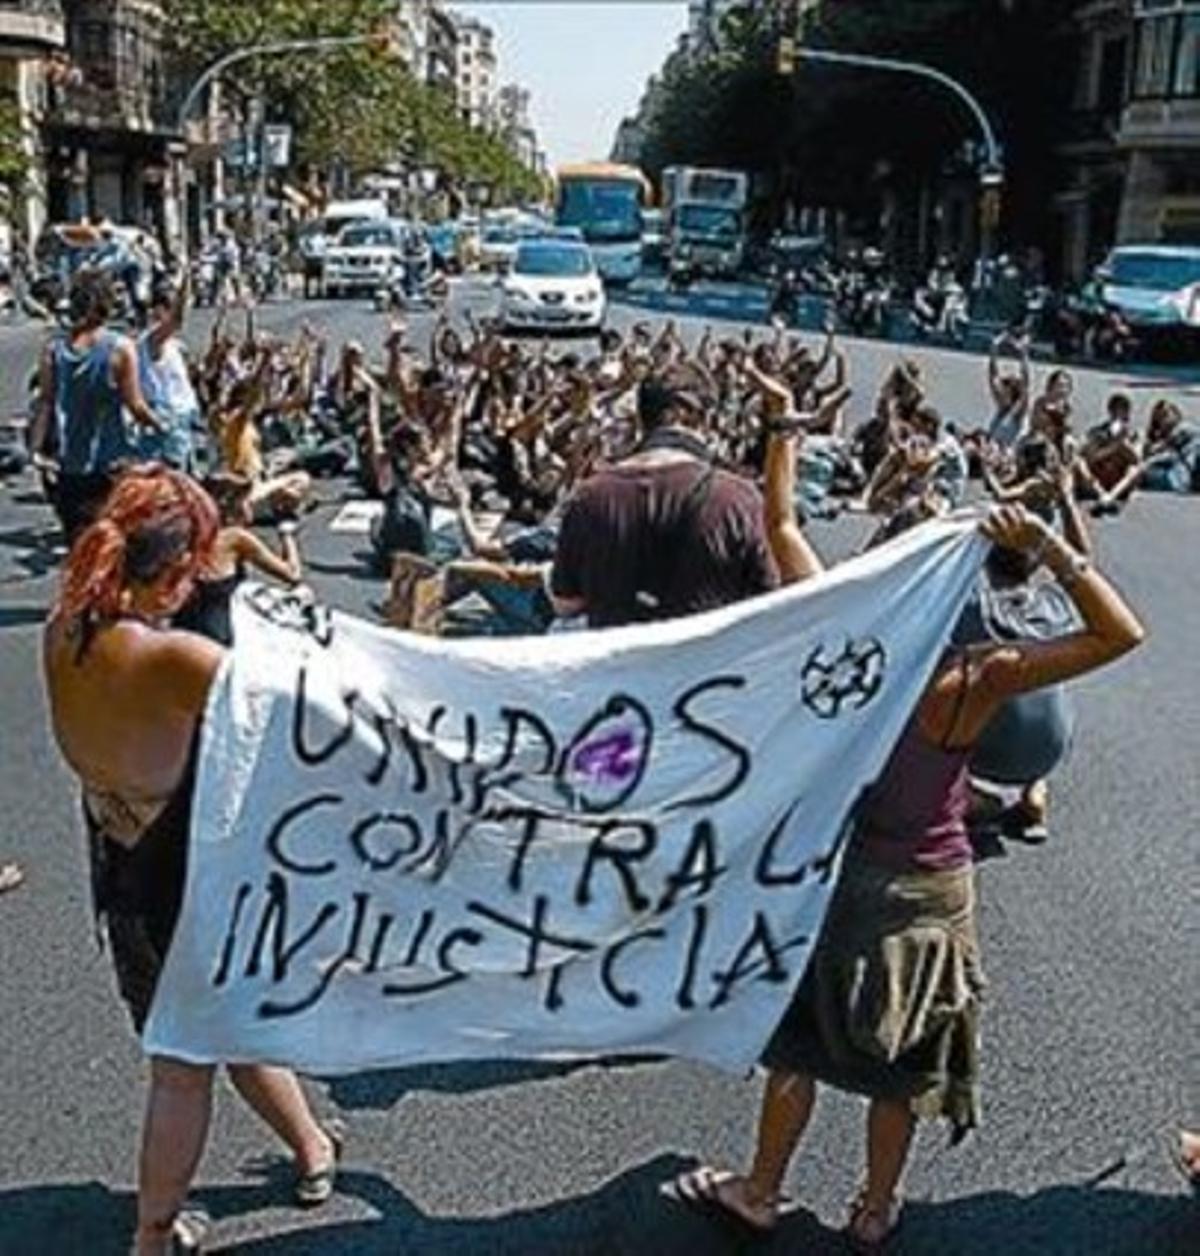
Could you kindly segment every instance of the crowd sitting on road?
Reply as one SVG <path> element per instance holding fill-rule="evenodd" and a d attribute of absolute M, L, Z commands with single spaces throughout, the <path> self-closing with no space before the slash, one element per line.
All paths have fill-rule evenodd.
<path fill-rule="evenodd" d="M 1036 842 L 1047 837 L 1047 779 L 1069 746 L 1073 716 L 1062 684 L 1137 647 L 1144 629 L 1094 563 L 1080 507 L 1116 514 L 1141 491 L 1191 491 L 1200 461 L 1200 435 L 1171 403 L 1157 402 L 1139 435 L 1128 398 L 1117 393 L 1094 427 L 1075 415 L 1070 374 L 1054 371 L 1039 390 L 1020 345 L 998 342 L 987 372 L 994 419 L 950 421 L 931 404 L 923 366 L 901 359 L 883 378 L 866 420 L 851 430 L 848 363 L 831 331 L 816 348 L 781 331 L 687 342 L 673 323 L 603 333 L 594 355 L 508 340 L 486 325 L 437 322 L 427 354 L 410 343 L 404 323 L 390 321 L 379 363 L 354 342 L 335 349 L 309 327 L 289 342 L 221 317 L 184 390 L 147 386 L 180 322 L 178 303 L 158 303 L 160 324 L 144 348 L 107 335 L 93 298 L 77 298 L 72 326 L 46 351 L 36 452 L 72 547 L 44 653 L 55 735 L 84 788 L 85 812 L 123 995 L 141 1025 L 178 909 L 187 829 L 199 719 L 231 630 L 230 596 L 250 568 L 294 586 L 304 578 L 296 531 L 328 476 L 374 503 L 373 558 L 390 585 L 379 614 L 398 630 L 521 634 L 647 622 L 704 611 L 817 576 L 823 570 L 806 525 L 841 512 L 874 516 L 869 546 L 964 505 L 975 477 L 995 505 L 983 529 L 995 547 L 951 647 L 873 792 L 812 965 L 762 1058 L 769 1073 L 754 1162 L 745 1177 L 704 1168 L 673 1183 L 679 1198 L 764 1234 L 778 1224 L 783 1176 L 822 1082 L 869 1098 L 867 1184 L 852 1208 L 847 1233 L 862 1250 L 879 1250 L 900 1222 L 899 1184 L 917 1116 L 946 1117 L 957 1141 L 977 1123 L 979 1100 L 977 1033 L 982 977 L 976 938 L 972 830 L 977 823 Z M 153 1061 L 137 1228 L 140 1253 L 162 1252 L 188 1228 L 180 1213 L 205 1140 L 213 1070 Z M 321 1203 L 331 1194 L 341 1133 L 318 1125 L 291 1073 L 231 1068 L 237 1089 L 295 1152 L 300 1203 Z M 142 456 L 143 427 L 162 466 L 125 467 Z M 278 527 L 278 548 L 265 545 L 252 525 Z M 143 702 L 106 701 L 114 683 Z M 848 997 L 860 984 L 879 993 L 873 1001 Z M 1195 1146 L 1181 1152 L 1195 1181 Z M 187 432 L 188 447 L 160 436 Z"/>

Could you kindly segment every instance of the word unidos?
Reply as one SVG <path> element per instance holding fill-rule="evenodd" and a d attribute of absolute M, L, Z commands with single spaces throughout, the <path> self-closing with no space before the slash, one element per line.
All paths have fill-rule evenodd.
<path fill-rule="evenodd" d="M 614 1010 L 637 1008 L 650 993 L 638 987 L 640 960 L 674 973 L 669 996 L 681 1011 L 720 1008 L 748 981 L 785 982 L 797 975 L 792 953 L 808 954 L 809 935 L 781 930 L 762 907 L 745 911 L 746 924 L 735 947 L 713 945 L 709 898 L 731 869 L 718 809 L 748 787 L 754 768 L 752 749 L 706 710 L 706 699 L 739 694 L 748 682 L 735 674 L 710 677 L 677 694 L 660 731 L 650 710 L 632 694 L 613 694 L 570 735 L 560 738 L 538 714 L 504 706 L 488 724 L 500 734 L 484 738 L 480 717 L 467 712 L 450 735 L 448 709 L 437 706 L 416 726 L 383 697 L 370 704 L 355 689 L 340 692 L 340 711 L 316 716 L 307 667 L 300 667 L 290 699 L 290 750 L 297 768 L 347 782 L 347 788 L 317 788 L 273 816 L 261 836 L 270 867 L 261 883 L 242 879 L 235 890 L 210 980 L 217 990 L 245 982 L 265 982 L 270 989 L 255 1005 L 262 1020 L 299 1015 L 317 1006 L 340 976 L 370 979 L 382 999 L 408 1001 L 431 997 L 489 972 L 536 985 L 541 1008 L 552 1014 L 566 1007 L 575 973 L 598 987 Z M 793 797 L 759 839 L 751 861 L 756 887 L 793 894 L 807 882 L 827 886 L 852 825 L 848 817 L 829 848 L 785 868 L 781 848 L 801 805 Z M 663 730 L 713 761 L 700 790 L 664 803 L 651 816 L 625 810 L 652 766 L 654 744 Z M 412 903 L 414 886 L 440 884 L 459 857 L 485 843 L 495 861 L 495 884 L 448 909 Z M 606 895 L 622 900 L 630 926 L 616 938 L 587 936 L 588 907 Z M 531 884 L 531 858 L 552 844 L 558 862 L 571 860 L 557 895 Z M 407 910 L 397 908 L 396 878 L 407 882 Z"/>

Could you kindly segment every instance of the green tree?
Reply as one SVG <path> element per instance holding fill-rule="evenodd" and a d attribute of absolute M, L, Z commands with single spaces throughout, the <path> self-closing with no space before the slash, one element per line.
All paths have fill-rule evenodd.
<path fill-rule="evenodd" d="M 873 204 L 882 176 L 911 191 L 940 174 L 978 133 L 962 105 L 943 89 L 915 78 L 801 62 L 791 79 L 777 73 L 778 29 L 772 14 L 734 12 L 719 51 L 699 60 L 676 57 L 666 71 L 659 106 L 651 119 L 644 159 L 653 172 L 672 162 L 732 164 L 756 171 L 769 191 L 768 216 L 777 219 L 785 200 L 840 206 L 853 212 Z M 948 72 L 973 89 L 994 121 L 1007 154 L 1010 234 L 1026 240 L 1040 238 L 1047 230 L 1057 124 L 1066 114 L 1073 64 L 1063 34 L 1073 0 L 838 0 L 821 5 L 803 35 L 806 45 L 920 61 Z"/>
<path fill-rule="evenodd" d="M 537 182 L 496 138 L 477 135 L 461 120 L 454 105 L 441 91 L 416 80 L 386 49 L 369 44 L 316 55 L 301 53 L 252 59 L 233 67 L 222 81 L 245 102 L 259 94 L 266 100 L 270 115 L 295 127 L 298 160 L 323 168 L 336 161 L 355 174 L 376 170 L 399 157 L 438 167 L 456 178 L 487 181 L 512 194 L 532 194 Z M 231 51 L 261 43 L 328 37 L 344 37 L 385 30 L 396 14 L 393 0 L 167 0 L 174 53 L 191 74 Z"/>
<path fill-rule="evenodd" d="M 15 102 L 3 101 L 0 105 L 0 187 L 4 188 L 11 198 L 20 194 L 31 171 L 31 162 L 25 147 L 19 108 Z"/>

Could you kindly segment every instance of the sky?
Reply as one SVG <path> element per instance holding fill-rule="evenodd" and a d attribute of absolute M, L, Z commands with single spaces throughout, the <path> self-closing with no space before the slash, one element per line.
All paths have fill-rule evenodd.
<path fill-rule="evenodd" d="M 649 74 L 657 71 L 687 23 L 686 0 L 476 0 L 451 5 L 455 10 L 480 18 L 495 29 L 498 44 L 500 83 L 517 81 L 532 92 L 532 119 L 552 167 L 566 161 L 607 158 L 620 119 L 634 112 Z"/>

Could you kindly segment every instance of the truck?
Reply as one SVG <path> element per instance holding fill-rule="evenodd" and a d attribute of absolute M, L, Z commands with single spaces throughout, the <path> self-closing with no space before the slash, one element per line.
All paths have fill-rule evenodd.
<path fill-rule="evenodd" d="M 750 186 L 747 172 L 725 169 L 675 166 L 666 168 L 662 175 L 662 202 L 666 217 L 667 250 L 671 263 L 687 265 L 694 273 L 723 278 L 733 277 L 745 264 L 747 241 L 747 210 Z"/>

